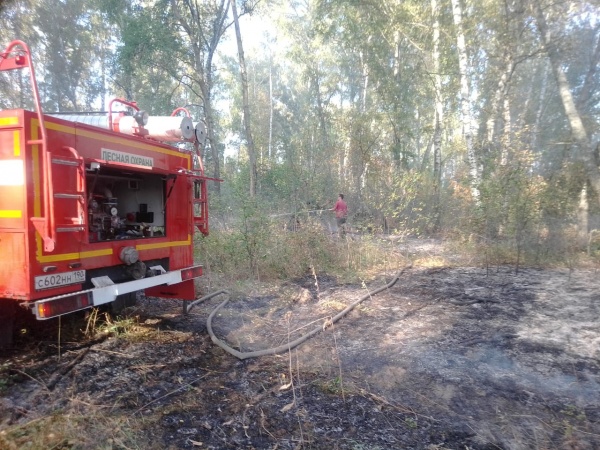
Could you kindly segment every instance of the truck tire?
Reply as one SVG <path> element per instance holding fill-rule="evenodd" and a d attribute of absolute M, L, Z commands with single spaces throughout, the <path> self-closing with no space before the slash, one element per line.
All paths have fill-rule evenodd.
<path fill-rule="evenodd" d="M 114 314 L 121 314 L 124 309 L 130 307 L 137 305 L 137 291 L 117 296 L 116 300 L 111 303 L 111 312 Z"/>
<path fill-rule="evenodd" d="M 16 314 L 15 301 L 8 299 L 0 299 L 0 349 L 7 349 L 12 347 L 13 341 L 13 334 Z"/>

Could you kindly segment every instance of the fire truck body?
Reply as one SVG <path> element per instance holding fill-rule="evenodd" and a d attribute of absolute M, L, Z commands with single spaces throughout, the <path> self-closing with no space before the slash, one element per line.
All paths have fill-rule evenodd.
<path fill-rule="evenodd" d="M 128 135 L 109 129 L 42 114 L 38 103 L 36 112 L 20 109 L 0 111 L 0 305 L 5 311 L 9 302 L 27 304 L 39 320 L 110 302 L 141 290 L 151 295 L 191 300 L 195 298 L 194 279 L 202 274 L 202 266 L 194 265 L 193 238 L 196 229 L 208 234 L 208 212 L 206 183 L 199 156 L 195 150 L 182 150 L 150 138 L 142 122 Z M 28 50 L 24 44 L 17 42 L 21 48 L 14 57 L 14 43 L 0 56 L 0 70 L 6 70 L 7 62 L 12 64 L 30 67 L 36 98 L 37 90 Z M 117 115 L 108 119 L 110 127 L 126 116 L 130 122 L 131 116 Z"/>

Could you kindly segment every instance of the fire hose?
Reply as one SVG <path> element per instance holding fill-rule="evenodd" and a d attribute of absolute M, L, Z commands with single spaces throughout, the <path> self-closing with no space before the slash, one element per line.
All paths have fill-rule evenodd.
<path fill-rule="evenodd" d="M 330 211 L 330 209 L 317 209 L 313 210 L 308 210 L 289 213 L 273 214 L 268 216 L 271 218 L 287 216 L 294 216 L 296 215 L 307 214 L 315 212 L 321 212 Z"/>
<path fill-rule="evenodd" d="M 406 270 L 410 269 L 411 265 L 402 269 L 394 276 L 390 282 L 373 291 L 366 294 L 330 319 L 326 319 L 322 325 L 315 328 L 309 332 L 289 343 L 272 348 L 247 352 L 241 352 L 231 347 L 215 335 L 212 325 L 212 320 L 219 310 L 228 304 L 230 300 L 230 293 L 226 290 L 220 290 L 207 295 L 184 306 L 186 315 L 195 305 L 220 295 L 227 295 L 227 298 L 218 305 L 210 314 L 206 323 L 207 330 L 213 343 L 220 347 L 228 353 L 241 360 L 263 356 L 278 354 L 293 349 L 334 324 L 346 315 L 362 302 L 371 297 L 394 286 Z"/>

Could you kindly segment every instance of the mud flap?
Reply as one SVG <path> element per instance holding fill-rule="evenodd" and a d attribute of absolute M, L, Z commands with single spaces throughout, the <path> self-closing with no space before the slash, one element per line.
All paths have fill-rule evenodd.
<path fill-rule="evenodd" d="M 0 349 L 7 349 L 11 347 L 13 343 L 13 334 L 15 321 L 16 311 L 15 301 L 8 299 L 0 299 Z"/>
<path fill-rule="evenodd" d="M 161 285 L 152 287 L 145 289 L 145 295 L 149 297 L 154 297 L 187 300 L 195 300 L 196 298 L 194 279 L 190 279 L 180 283 L 169 285 Z"/>
<path fill-rule="evenodd" d="M 117 296 L 116 300 L 111 303 L 111 311 L 115 314 L 120 314 L 126 308 L 135 306 L 137 303 L 137 291 Z"/>

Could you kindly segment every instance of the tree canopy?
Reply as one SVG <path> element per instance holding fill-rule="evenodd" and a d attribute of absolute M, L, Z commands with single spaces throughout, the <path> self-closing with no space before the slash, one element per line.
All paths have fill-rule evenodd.
<path fill-rule="evenodd" d="M 345 193 L 355 225 L 414 233 L 457 232 L 487 237 L 507 236 L 518 241 L 526 235 L 547 236 L 576 224 L 583 197 L 589 205 L 589 219 L 580 235 L 600 226 L 600 179 L 598 148 L 600 30 L 598 1 L 495 0 L 363 1 L 340 0 L 238 1 L 235 9 L 245 59 L 238 59 L 231 0 L 8 0 L 0 8 L 0 35 L 3 45 L 16 38 L 32 46 L 40 82 L 43 106 L 48 112 L 103 109 L 107 99 L 117 96 L 136 101 L 152 114 L 168 114 L 177 106 L 188 106 L 197 120 L 206 121 L 208 135 L 204 159 L 213 176 L 223 178 L 224 201 L 237 190 L 252 192 L 268 210 L 290 212 L 331 207 L 339 191 Z M 32 107 L 27 84 L 15 74 L 0 74 L 0 107 Z"/>

